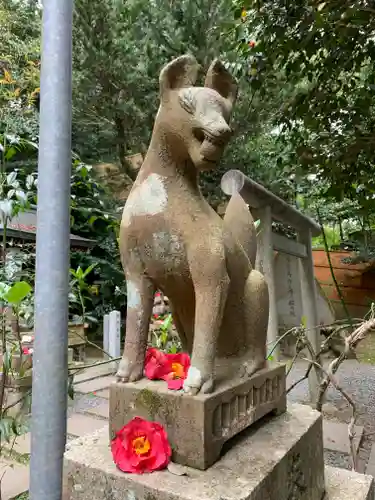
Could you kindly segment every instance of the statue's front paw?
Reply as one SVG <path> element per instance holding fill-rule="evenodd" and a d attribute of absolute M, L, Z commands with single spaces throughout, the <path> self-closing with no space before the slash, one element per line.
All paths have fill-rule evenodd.
<path fill-rule="evenodd" d="M 266 359 L 262 356 L 257 357 L 259 358 L 252 359 L 247 361 L 242 364 L 240 371 L 240 376 L 245 378 L 250 377 L 255 373 L 265 367 L 266 363 Z"/>
<path fill-rule="evenodd" d="M 143 363 L 134 362 L 130 362 L 128 358 L 123 357 L 120 362 L 118 370 L 116 374 L 116 378 L 118 382 L 134 382 L 143 378 L 143 370 L 144 368 Z"/>
<path fill-rule="evenodd" d="M 209 393 L 213 392 L 214 386 L 214 380 L 212 374 L 206 374 L 202 373 L 199 369 L 193 366 L 190 366 L 188 373 L 183 385 L 183 388 L 185 392 L 191 395 L 194 395 L 200 392 L 203 393 Z"/>

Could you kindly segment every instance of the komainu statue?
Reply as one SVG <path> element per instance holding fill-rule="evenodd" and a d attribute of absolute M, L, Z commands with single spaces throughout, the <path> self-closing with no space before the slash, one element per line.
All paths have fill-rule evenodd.
<path fill-rule="evenodd" d="M 143 377 L 144 360 L 155 290 L 159 289 L 169 297 L 173 317 L 184 349 L 191 354 L 191 365 L 183 388 L 188 394 L 207 393 L 214 391 L 216 368 L 222 359 L 228 366 L 238 366 L 242 376 L 249 376 L 265 366 L 268 313 L 268 290 L 263 276 L 254 269 L 256 253 L 256 230 L 248 207 L 238 194 L 229 202 L 224 219 L 220 218 L 203 197 L 198 185 L 199 171 L 215 168 L 231 136 L 230 117 L 237 94 L 237 83 L 222 64 L 216 59 L 208 70 L 203 87 L 195 87 L 199 66 L 194 57 L 186 55 L 174 60 L 163 68 L 160 75 L 160 103 L 148 152 L 124 208 L 120 236 L 120 249 L 127 282 L 128 297 L 125 348 L 117 375 L 119 381 L 136 381 Z"/>

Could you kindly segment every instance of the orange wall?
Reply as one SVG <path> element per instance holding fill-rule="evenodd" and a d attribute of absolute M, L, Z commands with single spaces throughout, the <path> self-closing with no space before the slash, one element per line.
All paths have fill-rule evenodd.
<path fill-rule="evenodd" d="M 367 312 L 372 301 L 375 301 L 375 271 L 374 264 L 365 263 L 357 264 L 343 264 L 342 259 L 351 255 L 350 252 L 340 251 L 342 252 L 330 252 L 331 261 L 335 276 L 347 306 L 351 315 L 357 317 L 363 317 Z M 334 308 L 338 318 L 343 317 L 344 314 L 337 291 L 332 278 L 328 262 L 327 256 L 324 250 L 313 250 L 313 255 L 315 276 L 321 285 L 324 292 Z"/>

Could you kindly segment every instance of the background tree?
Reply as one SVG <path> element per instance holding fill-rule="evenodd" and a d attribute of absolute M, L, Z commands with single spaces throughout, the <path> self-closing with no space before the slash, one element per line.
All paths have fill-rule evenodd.
<path fill-rule="evenodd" d="M 278 132 L 278 143 L 285 146 L 288 153 L 278 160 L 282 171 L 293 170 L 297 193 L 304 194 L 303 176 L 314 174 L 321 202 L 352 204 L 351 215 L 346 211 L 346 216 L 360 220 L 363 230 L 371 231 L 374 208 L 374 116 L 373 95 L 375 79 L 374 61 L 375 51 L 374 32 L 375 28 L 374 11 L 371 3 L 364 0 L 359 2 L 339 1 L 325 2 L 308 0 L 286 3 L 282 1 L 251 1 L 240 2 L 235 0 L 233 4 L 236 24 L 226 35 L 230 38 L 234 36 L 243 75 L 247 75 L 249 87 L 255 91 L 260 98 L 266 99 L 270 95 L 279 94 L 279 99 L 273 100 L 274 108 L 271 123 Z M 333 221 L 339 222 L 337 214 L 332 210 Z"/>
<path fill-rule="evenodd" d="M 236 71 L 238 56 L 232 41 L 222 35 L 232 17 L 232 0 L 222 0 L 211 4 L 201 0 L 184 0 L 178 3 L 167 0 L 152 2 L 138 0 L 125 4 L 108 0 L 101 3 L 77 0 L 74 33 L 74 75 L 75 81 L 74 104 L 74 147 L 85 161 L 113 161 L 122 165 L 122 171 L 134 179 L 135 173 L 126 163 L 125 154 L 146 152 L 158 104 L 158 75 L 162 67 L 173 58 L 184 53 L 193 53 L 202 67 L 200 82 L 212 59 L 219 57 L 230 65 Z M 247 81 L 243 79 L 233 121 L 237 132 L 223 161 L 217 170 L 203 174 L 201 178 L 203 191 L 213 206 L 217 206 L 223 196 L 220 187 L 220 179 L 226 169 L 235 166 L 252 173 L 263 166 L 253 160 L 261 155 L 249 154 L 256 143 L 251 141 L 263 128 L 261 122 L 273 108 L 268 99 L 266 107 L 254 94 Z M 267 177 L 270 172 L 275 179 L 280 178 L 268 165 L 261 172 Z"/>

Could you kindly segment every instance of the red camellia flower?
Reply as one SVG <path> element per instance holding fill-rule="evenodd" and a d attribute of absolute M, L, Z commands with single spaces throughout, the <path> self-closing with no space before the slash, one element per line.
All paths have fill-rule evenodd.
<path fill-rule="evenodd" d="M 169 366 L 170 371 L 164 379 L 166 380 L 168 385 L 168 389 L 177 390 L 182 389 L 184 380 L 187 376 L 187 373 L 190 366 L 190 356 L 185 353 L 179 353 L 175 354 L 167 354 L 168 361 L 170 365 Z"/>
<path fill-rule="evenodd" d="M 169 353 L 164 353 L 154 348 L 149 348 L 146 353 L 144 373 L 146 377 L 151 380 L 161 379 L 167 381 L 168 388 L 174 390 L 180 390 L 187 375 L 187 372 L 190 366 L 190 356 L 185 353 L 179 353 L 175 354 Z"/>
<path fill-rule="evenodd" d="M 146 377 L 151 380 L 163 379 L 169 372 L 169 367 L 168 362 L 167 355 L 155 348 L 149 348 L 146 353 L 144 371 Z"/>
<path fill-rule="evenodd" d="M 256 44 L 255 41 L 249 41 L 248 44 L 251 48 L 254 48 Z"/>
<path fill-rule="evenodd" d="M 171 450 L 165 430 L 161 425 L 155 422 L 150 422 L 136 416 L 118 432 L 116 433 L 116 437 L 112 440 L 111 447 L 114 462 L 119 469 L 124 472 L 141 474 L 145 472 L 150 472 L 166 468 L 170 460 L 171 454 Z"/>

